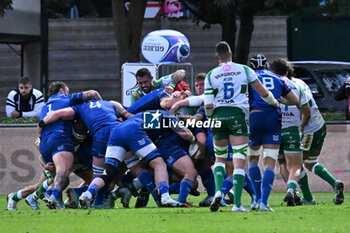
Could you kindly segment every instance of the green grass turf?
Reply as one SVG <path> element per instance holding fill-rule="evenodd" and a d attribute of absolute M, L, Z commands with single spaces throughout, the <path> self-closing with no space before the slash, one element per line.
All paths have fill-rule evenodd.
<path fill-rule="evenodd" d="M 318 203 L 316 206 L 304 206 L 292 207 L 280 206 L 285 193 L 272 193 L 269 200 L 270 205 L 276 212 L 263 212 L 235 213 L 231 212 L 232 205 L 228 207 L 221 207 L 218 212 L 211 213 L 207 207 L 195 208 L 157 208 L 151 199 L 149 203 L 149 207 L 141 209 L 130 208 L 125 210 L 118 199 L 116 203 L 119 208 L 107 210 L 79 210 L 68 209 L 62 210 L 48 210 L 43 202 L 39 211 L 32 211 L 23 200 L 19 203 L 17 211 L 6 211 L 7 204 L 5 195 L 0 196 L 0 232 L 66 232 L 119 232 L 123 233 L 136 232 L 189 232 L 193 233 L 202 232 L 217 233 L 230 232 L 264 232 L 268 233 L 291 232 L 350 232 L 350 192 L 345 194 L 345 203 L 337 206 L 332 203 L 333 193 L 313 193 Z M 190 196 L 188 200 L 197 205 L 205 196 L 203 194 L 199 197 Z M 247 207 L 249 202 L 248 195 L 243 193 L 243 202 Z M 129 205 L 134 206 L 135 199 L 134 197 Z"/>

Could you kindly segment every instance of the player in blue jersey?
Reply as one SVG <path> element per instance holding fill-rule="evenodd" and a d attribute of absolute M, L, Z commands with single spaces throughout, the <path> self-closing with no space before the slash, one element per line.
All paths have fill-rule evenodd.
<path fill-rule="evenodd" d="M 160 155 L 157 148 L 145 132 L 144 127 L 154 124 L 160 124 L 160 118 L 162 114 L 158 111 L 149 115 L 150 117 L 148 124 L 143 120 L 146 118 L 132 117 L 119 125 L 111 132 L 106 152 L 105 169 L 104 175 L 94 179 L 90 185 L 88 190 L 81 195 L 79 200 L 83 208 L 89 208 L 91 200 L 98 190 L 111 182 L 117 174 L 121 163 L 125 160 L 127 151 L 132 151 L 141 159 L 147 162 L 154 171 L 156 183 L 158 184 L 158 189 L 161 195 L 161 204 L 164 206 L 180 206 L 181 204 L 170 197 L 169 192 L 168 173 L 167 175 L 166 165 Z M 187 131 L 182 132 L 178 132 L 184 139 L 189 140 L 193 139 L 193 135 Z"/>
<path fill-rule="evenodd" d="M 40 146 L 40 150 L 43 156 L 45 163 L 54 162 L 56 169 L 56 175 L 54 179 L 54 189 L 49 201 L 57 208 L 63 208 L 61 195 L 62 193 L 62 188 L 67 181 L 74 158 L 73 154 L 74 150 L 73 144 L 71 139 L 73 122 L 71 121 L 60 120 L 49 125 L 45 125 L 44 118 L 53 111 L 67 107 L 76 105 L 92 99 L 101 99 L 101 98 L 98 92 L 92 90 L 69 95 L 69 88 L 65 83 L 57 81 L 59 82 L 53 82 L 49 87 L 48 99 L 43 108 L 39 120 L 39 125 L 42 129 L 40 139 L 41 141 Z"/>
<path fill-rule="evenodd" d="M 263 211 L 273 211 L 273 209 L 268 206 L 268 198 L 272 188 L 275 174 L 274 173 L 275 164 L 279 154 L 279 147 L 281 140 L 281 109 L 266 103 L 254 89 L 249 88 L 250 109 L 249 124 L 250 130 L 248 154 L 249 168 L 249 173 L 253 186 L 256 197 L 254 202 L 251 204 L 251 208 L 255 209 L 259 208 Z M 259 79 L 278 101 L 286 105 L 295 105 L 300 101 L 296 95 L 279 76 L 267 70 L 267 60 L 265 56 L 259 53 L 250 59 L 250 67 L 254 69 Z M 261 178 L 260 168 L 258 166 L 259 152 L 261 145 L 263 148 L 264 171 L 263 178 Z"/>
<path fill-rule="evenodd" d="M 80 117 L 88 129 L 89 133 L 92 137 L 93 141 L 92 145 L 93 165 L 93 170 L 95 175 L 102 175 L 104 168 L 104 160 L 108 138 L 110 133 L 112 129 L 120 123 L 117 118 L 116 114 L 125 110 L 118 102 L 111 102 L 100 100 L 96 101 L 92 99 L 91 101 L 78 105 L 71 107 L 65 108 L 58 111 L 55 111 L 48 115 L 44 120 L 46 124 L 49 124 L 56 121 L 60 119 L 73 119 L 74 116 Z M 95 202 L 95 204 L 100 204 L 100 202 Z M 97 200 L 102 201 L 99 197 Z M 118 110 L 119 106 L 121 109 Z"/>
<path fill-rule="evenodd" d="M 156 131 L 153 129 L 145 129 L 145 131 L 150 138 L 156 145 L 167 166 L 182 177 L 180 184 L 178 202 L 182 203 L 187 207 L 192 206 L 186 202 L 187 197 L 195 182 L 195 180 L 198 174 L 195 168 L 191 158 L 188 154 L 189 141 L 195 140 L 193 135 L 190 130 L 185 127 L 181 128 L 178 124 L 177 126 L 165 129 L 166 128 Z M 174 115 L 169 112 L 160 110 L 159 113 L 162 114 L 163 120 L 165 117 L 167 121 L 177 123 L 181 122 Z M 183 136 L 176 134 L 180 131 L 188 132 L 185 135 L 188 140 L 184 140 Z M 142 119 L 145 113 L 139 113 L 134 116 Z M 173 129 L 177 131 L 175 133 Z"/>

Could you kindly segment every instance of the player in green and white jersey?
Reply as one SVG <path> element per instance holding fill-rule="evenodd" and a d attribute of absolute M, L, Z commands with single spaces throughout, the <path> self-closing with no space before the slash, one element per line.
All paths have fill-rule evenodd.
<path fill-rule="evenodd" d="M 173 88 L 174 89 L 177 84 L 181 82 L 184 78 L 186 74 L 185 70 L 182 69 L 178 70 L 171 74 L 164 76 L 157 80 L 153 80 L 152 74 L 150 72 L 147 68 L 142 68 L 137 71 L 136 76 L 138 87 L 133 93 L 130 97 L 130 100 L 131 104 L 132 104 L 145 95 L 150 93 L 155 90 L 169 86 Z"/>
<path fill-rule="evenodd" d="M 279 104 L 282 112 L 282 141 L 280 147 L 279 161 L 280 167 L 280 173 L 287 184 L 287 193 L 284 199 L 288 206 L 294 206 L 300 203 L 300 199 L 297 187 L 300 175 L 302 163 L 302 150 L 300 142 L 301 141 L 300 132 L 301 134 L 300 128 L 304 128 L 309 121 L 311 112 L 309 104 L 310 96 L 306 95 L 301 86 L 291 80 L 293 75 L 290 72 L 293 68 L 289 62 L 285 59 L 282 58 L 274 60 L 270 67 L 271 71 L 281 76 L 283 79 L 297 95 L 300 101 L 299 105 L 287 105 Z"/>
<path fill-rule="evenodd" d="M 302 128 L 303 135 L 302 139 L 304 167 L 311 171 L 322 179 L 328 182 L 332 187 L 334 191 L 335 195 L 333 200 L 335 204 L 342 204 L 344 200 L 344 184 L 341 180 L 336 180 L 335 178 L 327 169 L 323 164 L 318 163 L 318 156 L 320 155 L 324 140 L 326 136 L 326 125 L 324 120 L 313 97 L 310 89 L 305 82 L 299 79 L 293 78 L 296 83 L 302 86 L 308 96 L 309 95 L 311 98 L 310 104 L 311 110 L 311 116 L 310 120 L 303 130 Z M 314 204 L 316 203 L 310 191 L 307 178 L 307 175 L 303 169 L 300 177 L 299 184 L 302 191 L 303 195 L 304 204 Z"/>
<path fill-rule="evenodd" d="M 210 206 L 210 211 L 217 211 L 222 199 L 222 188 L 225 172 L 225 162 L 228 155 L 228 142 L 230 141 L 233 151 L 234 174 L 233 178 L 234 188 L 235 189 L 234 204 L 232 211 L 237 212 L 244 212 L 248 211 L 241 203 L 242 189 L 244 185 L 245 173 L 244 167 L 248 146 L 248 139 L 249 131 L 247 125 L 249 106 L 247 92 L 248 94 L 248 83 L 260 94 L 265 101 L 278 108 L 278 103 L 271 93 L 262 84 L 253 70 L 247 66 L 232 62 L 232 53 L 230 47 L 227 42 L 222 41 L 217 44 L 215 48 L 216 52 L 215 56 L 220 65 L 208 72 L 205 81 L 205 98 L 204 103 L 207 117 L 215 121 L 221 121 L 221 128 L 212 128 L 215 155 L 214 174 L 216 188 L 216 192 L 213 201 Z"/>

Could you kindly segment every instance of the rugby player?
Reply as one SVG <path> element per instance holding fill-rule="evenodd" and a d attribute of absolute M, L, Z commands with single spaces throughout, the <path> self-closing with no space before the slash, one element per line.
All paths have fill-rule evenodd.
<path fill-rule="evenodd" d="M 130 100 L 131 104 L 132 104 L 147 94 L 148 94 L 155 90 L 169 86 L 170 87 L 174 90 L 175 86 L 183 80 L 186 74 L 185 70 L 180 69 L 169 75 L 167 75 L 157 80 L 153 80 L 153 78 L 150 72 L 147 68 L 142 68 L 137 71 L 136 76 L 138 87 L 133 93 L 130 97 Z"/>
<path fill-rule="evenodd" d="M 303 157 L 303 161 L 304 167 L 324 180 L 330 184 L 335 194 L 333 200 L 334 204 L 338 205 L 343 203 L 344 199 L 344 183 L 334 177 L 322 163 L 318 163 L 318 158 L 321 152 L 322 147 L 326 136 L 326 124 L 323 118 L 313 97 L 310 89 L 305 82 L 299 79 L 293 77 L 292 80 L 299 84 L 310 97 L 311 101 L 309 102 L 311 109 L 311 116 L 310 120 L 302 131 L 303 135 L 302 137 Z M 303 193 L 303 203 L 312 205 L 317 204 L 311 193 L 309 188 L 307 175 L 304 169 L 301 173 L 301 176 L 299 182 L 300 187 Z"/>
<path fill-rule="evenodd" d="M 301 204 L 297 187 L 300 175 L 302 163 L 302 150 L 300 142 L 301 140 L 300 136 L 301 132 L 300 128 L 304 129 L 310 118 L 311 112 L 309 104 L 310 98 L 299 85 L 292 81 L 292 73 L 293 68 L 288 66 L 291 64 L 286 59 L 280 58 L 273 61 L 269 69 L 276 74 L 281 76 L 296 94 L 300 101 L 299 105 L 290 106 L 281 104 L 280 106 L 282 113 L 282 141 L 280 147 L 280 153 L 278 158 L 280 166 L 280 172 L 282 176 L 287 184 L 287 193 L 284 199 L 288 206 L 294 206 L 297 204 Z"/>
<path fill-rule="evenodd" d="M 244 165 L 248 143 L 248 136 L 249 134 L 246 119 L 249 107 L 247 95 L 249 83 L 257 90 L 264 100 L 278 108 L 278 102 L 268 90 L 261 83 L 252 69 L 244 65 L 237 64 L 232 62 L 232 54 L 230 46 L 226 42 L 222 41 L 217 44 L 215 49 L 216 53 L 215 56 L 219 65 L 208 73 L 205 80 L 205 109 L 207 117 L 222 122 L 221 128 L 212 128 L 215 156 L 214 172 L 216 191 L 213 201 L 210 206 L 210 211 L 218 211 L 222 197 L 222 188 L 225 172 L 226 174 L 225 163 L 228 153 L 228 142 L 230 141 L 233 152 L 234 174 L 233 176 L 235 193 L 234 196 L 234 205 L 232 211 L 248 211 L 241 203 L 241 197 L 245 176 Z"/>
<path fill-rule="evenodd" d="M 249 169 L 249 173 L 253 186 L 256 197 L 255 202 L 250 205 L 252 209 L 259 209 L 262 211 L 274 211 L 268 204 L 268 200 L 273 184 L 275 174 L 274 171 L 279 152 L 279 146 L 281 142 L 281 111 L 278 105 L 273 106 L 262 99 L 254 89 L 250 88 L 249 91 L 250 110 L 249 123 L 250 132 L 248 153 Z M 259 79 L 269 91 L 269 95 L 280 101 L 286 105 L 295 105 L 299 103 L 299 100 L 297 96 L 281 78 L 267 69 L 268 64 L 265 56 L 261 54 L 253 56 L 250 60 L 250 67 L 254 69 Z M 263 147 L 263 153 L 264 173 L 262 179 L 258 164 L 260 153 L 259 151 L 261 146 Z"/>
<path fill-rule="evenodd" d="M 39 126 L 42 129 L 40 137 L 41 142 L 40 145 L 40 150 L 44 159 L 45 163 L 54 162 L 56 170 L 56 175 L 54 179 L 54 186 L 49 201 L 55 208 L 63 208 L 62 195 L 62 190 L 68 179 L 69 174 L 74 161 L 74 148 L 71 136 L 72 132 L 73 121 L 60 120 L 49 125 L 45 125 L 44 118 L 53 111 L 83 103 L 85 101 L 96 99 L 102 99 L 98 92 L 93 90 L 76 93 L 69 95 L 69 88 L 65 83 L 58 81 L 52 83 L 49 87 L 48 95 L 49 97 L 42 110 L 39 120 Z"/>
<path fill-rule="evenodd" d="M 117 174 L 120 165 L 126 158 L 127 151 L 131 151 L 135 153 L 138 158 L 147 162 L 154 171 L 155 180 L 158 186 L 159 193 L 161 194 L 161 204 L 164 206 L 170 206 L 174 207 L 179 206 L 182 204 L 172 199 L 169 194 L 169 187 L 168 174 L 166 169 L 166 165 L 160 155 L 157 148 L 148 136 L 144 130 L 144 118 L 132 117 L 113 129 L 110 135 L 106 152 L 105 171 L 103 175 L 94 179 L 89 186 L 88 190 L 81 195 L 79 199 L 80 203 L 83 208 L 89 208 L 92 199 L 96 192 L 111 182 L 111 181 Z M 193 135 L 186 132 L 178 132 L 183 138 L 188 140 L 190 136 L 192 140 Z M 154 119 L 159 118 L 162 114 L 158 111 L 153 114 Z"/>

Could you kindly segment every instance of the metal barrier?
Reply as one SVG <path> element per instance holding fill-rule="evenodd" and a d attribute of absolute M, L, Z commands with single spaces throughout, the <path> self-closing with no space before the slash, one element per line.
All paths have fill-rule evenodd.
<path fill-rule="evenodd" d="M 171 73 L 175 72 L 176 70 L 183 69 L 186 71 L 186 76 L 184 80 L 188 85 L 189 83 L 192 92 L 194 92 L 194 85 L 193 68 L 191 63 L 161 63 L 157 65 L 157 79 Z"/>

